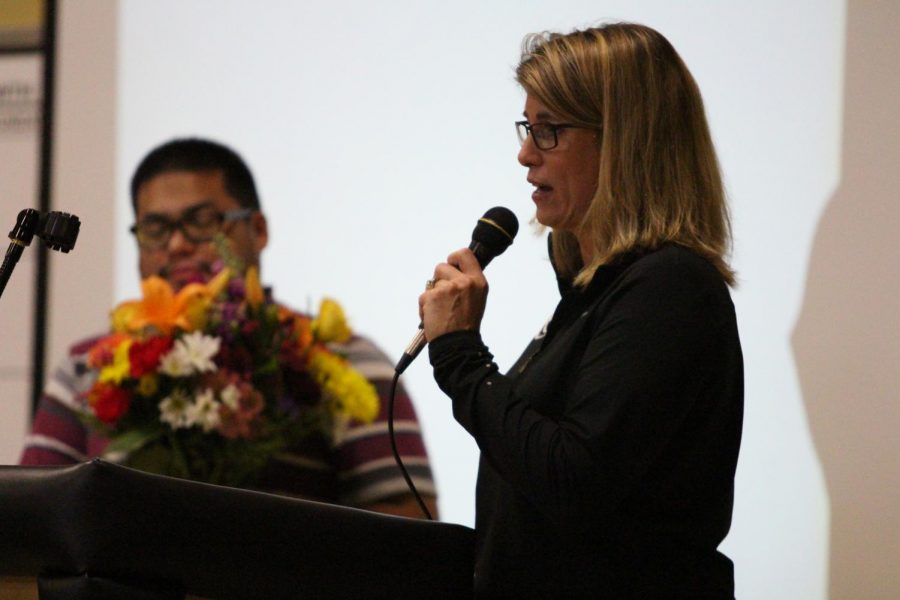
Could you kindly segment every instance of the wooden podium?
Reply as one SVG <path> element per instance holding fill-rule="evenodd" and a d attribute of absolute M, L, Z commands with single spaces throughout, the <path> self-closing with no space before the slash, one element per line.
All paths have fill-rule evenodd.
<path fill-rule="evenodd" d="M 184 598 L 186 594 L 218 599 L 247 598 L 463 598 L 472 596 L 474 532 L 463 526 L 395 517 L 366 511 L 148 474 L 98 460 L 67 467 L 0 467 L 0 575 L 37 577 L 41 600 L 96 598 L 162 599 Z"/>

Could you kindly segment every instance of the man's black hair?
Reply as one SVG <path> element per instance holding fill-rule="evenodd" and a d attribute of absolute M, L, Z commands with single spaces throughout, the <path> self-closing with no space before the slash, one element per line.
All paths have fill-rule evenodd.
<path fill-rule="evenodd" d="M 132 178 L 130 190 L 133 207 L 137 212 L 137 197 L 140 187 L 149 180 L 161 174 L 173 171 L 188 171 L 193 172 L 220 171 L 223 175 L 225 189 L 242 207 L 260 210 L 260 204 L 253 176 L 245 162 L 236 152 L 221 144 L 209 140 L 197 138 L 184 138 L 171 140 L 155 148 L 146 155 L 138 166 Z"/>

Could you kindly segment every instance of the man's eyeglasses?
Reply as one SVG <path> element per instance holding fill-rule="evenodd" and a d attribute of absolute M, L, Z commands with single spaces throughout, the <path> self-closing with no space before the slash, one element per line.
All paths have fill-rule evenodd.
<path fill-rule="evenodd" d="M 527 137 L 531 136 L 536 147 L 541 150 L 550 150 L 554 148 L 558 145 L 558 131 L 570 128 L 577 128 L 577 125 L 567 124 L 555 124 L 539 122 L 533 124 L 526 121 L 517 121 L 515 123 L 520 144 L 524 144 Z"/>
<path fill-rule="evenodd" d="M 249 208 L 236 209 L 222 212 L 210 206 L 200 206 L 186 211 L 179 219 L 172 219 L 159 215 L 154 215 L 146 217 L 132 226 L 130 230 L 135 236 L 140 247 L 147 250 L 159 249 L 167 244 L 175 230 L 179 229 L 187 240 L 193 243 L 204 243 L 212 241 L 215 236 L 222 231 L 225 224 L 249 218 L 254 211 Z"/>

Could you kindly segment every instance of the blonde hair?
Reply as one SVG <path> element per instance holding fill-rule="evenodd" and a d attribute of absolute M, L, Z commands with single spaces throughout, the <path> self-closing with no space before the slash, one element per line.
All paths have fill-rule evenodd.
<path fill-rule="evenodd" d="M 588 284 L 597 268 L 628 252 L 652 250 L 667 242 L 682 245 L 709 259 L 729 285 L 734 285 L 734 273 L 726 260 L 731 244 L 731 227 L 723 185 L 698 86 L 674 48 L 661 34 L 646 26 L 620 23 L 564 34 L 543 32 L 526 37 L 515 77 L 521 86 L 557 116 L 569 123 L 598 131 L 600 150 L 597 189 L 576 231 L 592 243 L 590 261 L 584 265 L 575 233 L 554 231 L 552 248 L 558 270 L 581 286 Z"/>

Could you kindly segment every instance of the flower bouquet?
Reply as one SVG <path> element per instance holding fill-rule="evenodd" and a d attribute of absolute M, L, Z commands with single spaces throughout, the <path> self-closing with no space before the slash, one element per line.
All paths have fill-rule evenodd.
<path fill-rule="evenodd" d="M 88 366 L 99 372 L 96 381 L 86 394 L 87 420 L 111 439 L 104 457 L 141 470 L 225 485 L 252 487 L 270 458 L 308 436 L 319 435 L 331 440 L 352 419 L 370 423 L 378 413 L 378 397 L 372 385 L 325 344 L 345 341 L 351 336 L 338 303 L 325 299 L 316 318 L 296 313 L 267 299 L 252 266 L 242 278 L 226 267 L 208 283 L 191 283 L 176 293 L 166 281 L 155 276 L 142 281 L 143 300 L 124 302 L 112 311 L 112 333 L 98 340 L 88 352 Z"/>

